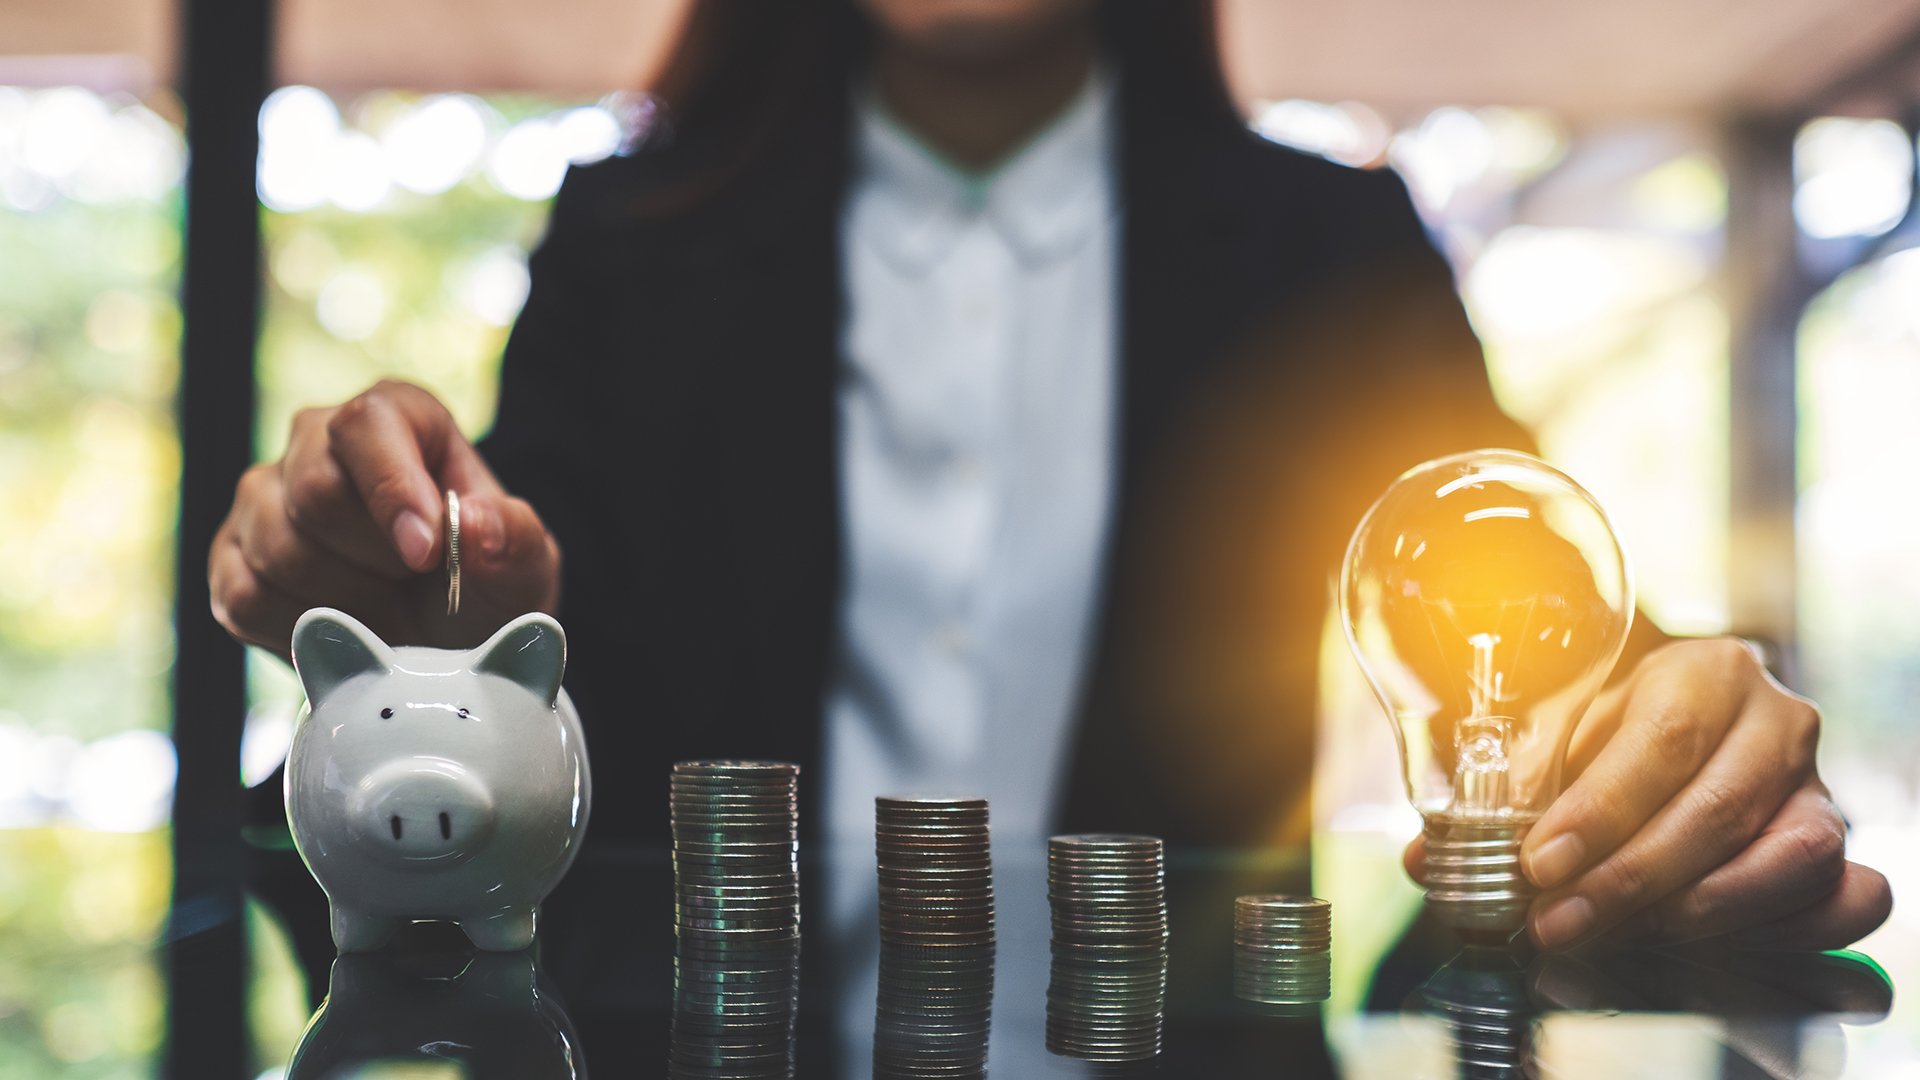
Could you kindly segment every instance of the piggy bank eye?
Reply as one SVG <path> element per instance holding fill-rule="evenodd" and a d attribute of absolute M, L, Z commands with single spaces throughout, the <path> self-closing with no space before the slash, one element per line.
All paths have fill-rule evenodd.
<path fill-rule="evenodd" d="M 393 717 L 394 713 L 393 709 L 389 707 L 382 709 L 380 715 L 382 719 L 390 719 Z"/>
<path fill-rule="evenodd" d="M 470 714 L 469 711 L 466 707 L 460 707 L 457 712 L 458 717 L 462 719 L 468 719 Z"/>

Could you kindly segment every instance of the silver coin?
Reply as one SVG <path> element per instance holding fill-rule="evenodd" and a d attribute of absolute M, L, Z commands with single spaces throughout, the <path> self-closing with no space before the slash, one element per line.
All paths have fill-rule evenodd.
<path fill-rule="evenodd" d="M 458 615 L 461 599 L 460 505 L 457 492 L 450 488 L 445 491 L 446 515 L 446 541 L 445 566 L 448 577 L 447 604 L 447 616 Z"/>
<path fill-rule="evenodd" d="M 1277 894 L 1245 895 L 1235 899 L 1236 910 L 1265 915 L 1298 914 L 1314 914 L 1323 917 L 1330 916 L 1331 906 L 1329 901 L 1319 898 Z"/>
<path fill-rule="evenodd" d="M 750 900 L 730 899 L 716 902 L 706 898 L 683 896 L 676 900 L 676 911 L 686 917 L 708 918 L 721 917 L 745 917 L 782 915 L 791 918 L 798 903 L 796 896 Z"/>
<path fill-rule="evenodd" d="M 696 856 L 681 857 L 676 855 L 673 860 L 678 879 L 686 884 L 710 887 L 733 887 L 748 896 L 755 891 L 768 891 L 797 886 L 798 878 L 794 865 L 789 859 L 778 862 L 751 862 L 743 864 L 728 864 L 704 861 Z"/>
<path fill-rule="evenodd" d="M 753 759 L 729 758 L 706 758 L 688 760 L 676 763 L 671 767 L 676 774 L 696 774 L 701 775 L 731 773 L 751 776 L 788 775 L 797 775 L 800 767 L 795 763 Z"/>
<path fill-rule="evenodd" d="M 921 893 L 898 891 L 889 891 L 882 894 L 882 910 L 936 913 L 977 911 L 992 912 L 995 899 L 992 894 L 958 894 L 947 892 Z"/>
<path fill-rule="evenodd" d="M 693 868 L 681 868 L 684 888 L 675 890 L 678 896 L 690 903 L 706 900 L 727 901 L 761 901 L 784 898 L 797 902 L 798 892 L 797 875 L 791 873 L 762 875 L 748 883 L 732 880 L 731 871 Z"/>
<path fill-rule="evenodd" d="M 1065 834 L 1049 837 L 1049 850 L 1069 853 L 1076 852 L 1120 852 L 1149 851 L 1157 853 L 1163 851 L 1164 843 L 1159 837 L 1131 834 Z"/>
<path fill-rule="evenodd" d="M 933 796 L 896 795 L 875 797 L 876 807 L 889 810 L 903 809 L 909 812 L 966 809 L 984 812 L 988 809 L 988 800 L 983 797 L 973 796 L 947 797 Z"/>
<path fill-rule="evenodd" d="M 908 867 L 883 866 L 879 868 L 881 873 L 907 881 L 918 883 L 927 882 L 949 882 L 957 884 L 976 883 L 989 886 L 992 880 L 991 867 L 978 867 L 958 866 L 936 863 L 937 864 Z"/>
<path fill-rule="evenodd" d="M 1164 900 L 1165 892 L 1162 888 L 1106 883 L 1059 883 L 1049 890 L 1049 896 L 1056 900 L 1091 903 L 1104 901 L 1129 902 L 1157 905 Z"/>

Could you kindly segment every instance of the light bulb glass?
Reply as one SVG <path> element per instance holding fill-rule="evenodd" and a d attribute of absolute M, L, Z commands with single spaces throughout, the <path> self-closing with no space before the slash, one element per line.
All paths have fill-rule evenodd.
<path fill-rule="evenodd" d="M 1409 797 L 1427 823 L 1429 898 L 1445 921 L 1465 929 L 1512 930 L 1521 925 L 1530 891 L 1517 865 L 1519 840 L 1562 789 L 1564 760 L 1575 725 L 1600 690 L 1623 649 L 1635 607 L 1626 557 L 1602 508 L 1578 483 L 1534 457 L 1512 450 L 1482 450 L 1429 461 L 1403 474 L 1371 507 L 1353 534 L 1343 566 L 1339 601 L 1349 644 L 1395 727 Z"/>

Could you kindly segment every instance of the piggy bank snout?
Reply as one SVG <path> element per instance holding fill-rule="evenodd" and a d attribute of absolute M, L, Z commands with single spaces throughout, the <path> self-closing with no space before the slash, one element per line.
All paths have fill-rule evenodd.
<path fill-rule="evenodd" d="M 371 772 L 356 788 L 348 809 L 355 827 L 372 848 L 400 861 L 435 865 L 465 859 L 484 847 L 494 828 L 495 816 L 493 801 L 486 787 L 464 769 L 442 760 L 427 763 L 411 761 L 389 764 Z"/>

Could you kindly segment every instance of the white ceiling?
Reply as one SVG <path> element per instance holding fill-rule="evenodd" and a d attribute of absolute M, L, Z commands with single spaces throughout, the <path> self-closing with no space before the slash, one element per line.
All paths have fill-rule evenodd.
<path fill-rule="evenodd" d="M 1243 98 L 1356 99 L 1401 116 L 1442 103 L 1532 105 L 1553 109 L 1576 121 L 1783 112 L 1920 35 L 1920 0 L 1370 0 L 1222 0 L 1228 67 Z M 348 91 L 373 87 L 526 89 L 578 94 L 639 85 L 655 63 L 683 0 L 281 0 L 279 78 Z M 172 71 L 174 4 L 168 0 L 8 0 L 0 6 L 0 83 L 81 81 L 140 89 L 169 79 Z"/>
<path fill-rule="evenodd" d="M 1578 119 L 1784 111 L 1901 46 L 1920 30 L 1920 3 L 1915 0 L 1447 0 L 1223 0 L 1227 60 L 1241 93 L 1250 97 L 1354 98 L 1391 112 L 1423 110 L 1437 103 L 1542 105 Z"/>

